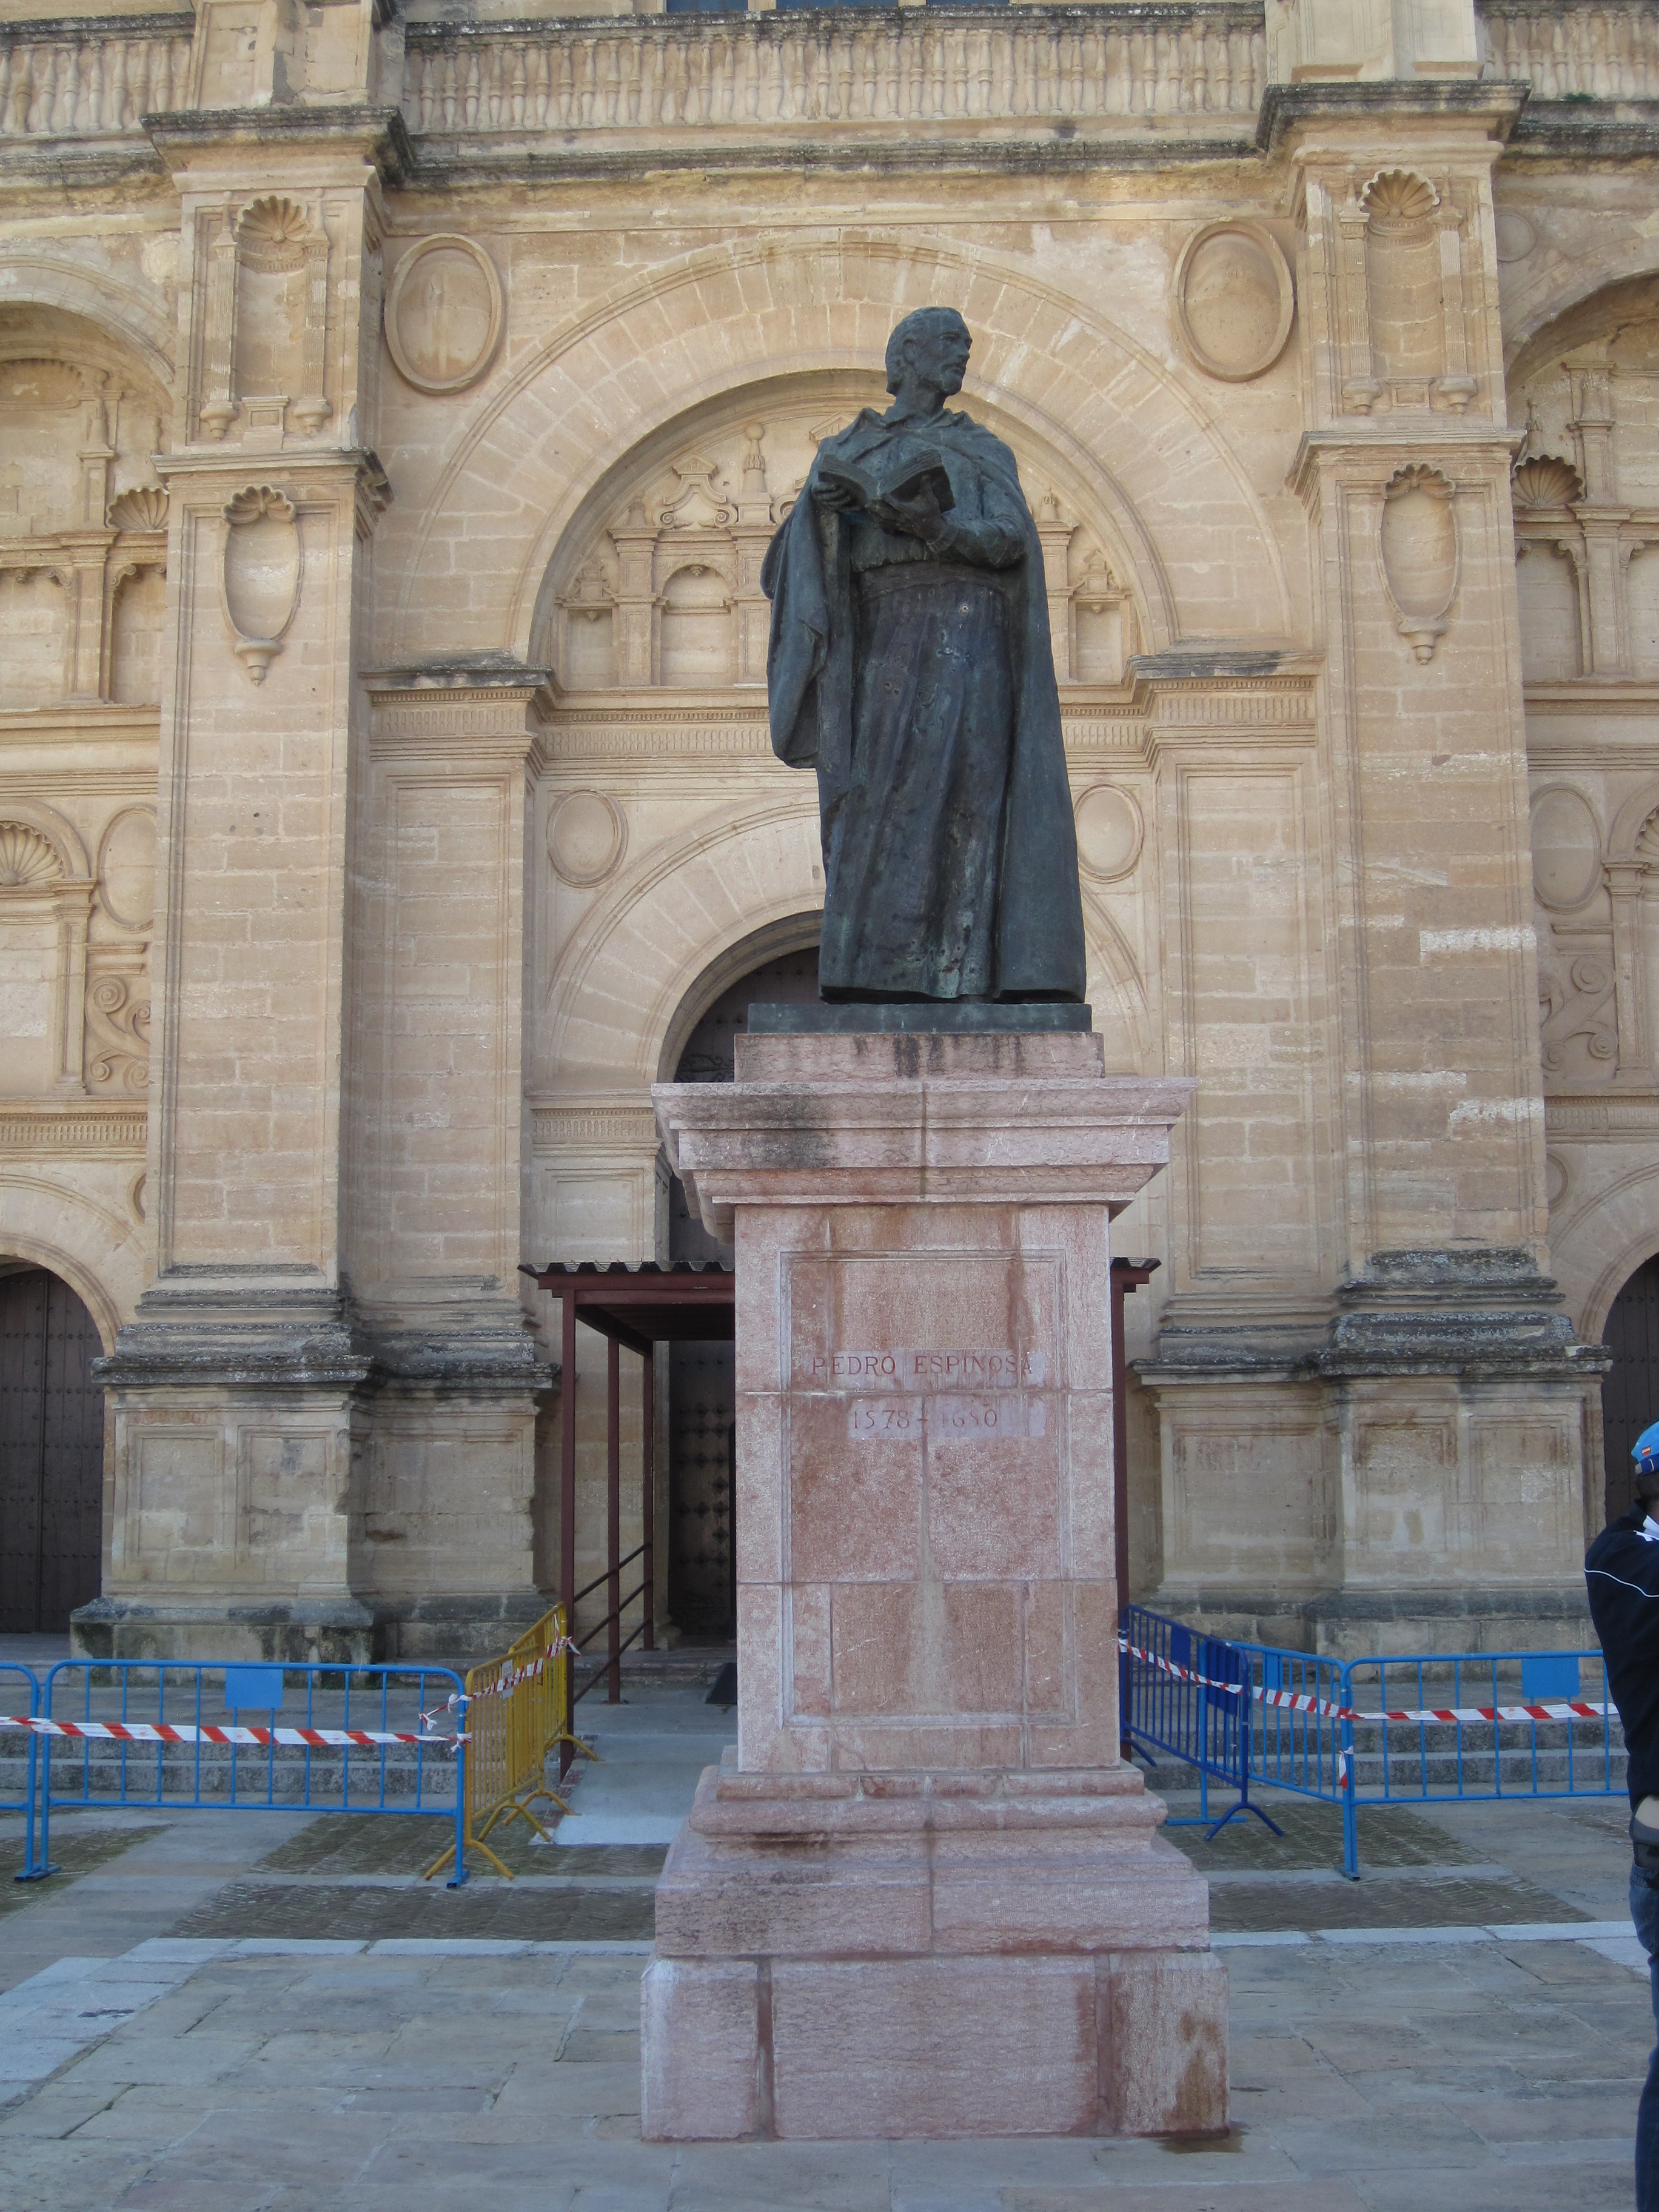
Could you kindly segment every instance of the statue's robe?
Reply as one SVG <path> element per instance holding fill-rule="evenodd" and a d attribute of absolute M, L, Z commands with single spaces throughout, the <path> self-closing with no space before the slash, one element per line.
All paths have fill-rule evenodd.
<path fill-rule="evenodd" d="M 769 674 L 771 741 L 782 761 L 817 770 L 826 886 L 819 988 L 828 1000 L 1082 1000 L 1085 963 L 1073 817 L 1064 757 L 1041 545 L 1008 447 L 960 412 L 898 425 L 867 409 L 847 431 L 823 443 L 804 490 L 770 544 L 761 579 L 772 604 Z M 954 499 L 939 544 L 884 531 L 863 513 L 829 508 L 812 497 L 819 468 L 831 458 L 879 467 L 882 449 L 897 439 L 941 455 Z"/>

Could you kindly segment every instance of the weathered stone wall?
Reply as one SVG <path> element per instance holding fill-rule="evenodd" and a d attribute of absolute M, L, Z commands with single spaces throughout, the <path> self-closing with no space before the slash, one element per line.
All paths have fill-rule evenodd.
<path fill-rule="evenodd" d="M 1040 526 L 1079 823 L 1092 1000 L 1109 1068 L 1198 1079 L 1171 1164 L 1114 1233 L 1161 1268 L 1129 1304 L 1133 1578 L 1182 1606 L 1337 1641 L 1569 1633 L 1581 1540 L 1601 1494 L 1594 1342 L 1624 1277 L 1659 1245 L 1659 953 L 1648 882 L 1659 852 L 1659 264 L 1650 220 L 1659 9 L 1218 3 L 569 20 L 545 10 L 207 0 L 191 14 L 0 18 L 0 1248 L 59 1269 L 88 1301 L 114 1356 L 106 1593 L 87 1633 L 223 1646 L 229 1616 L 267 1644 L 489 1644 L 556 1583 L 547 1318 L 518 1287 L 520 1259 L 665 1257 L 665 1180 L 647 1100 L 704 1007 L 822 901 L 813 787 L 769 755 L 759 562 L 824 432 L 873 403 L 892 322 L 930 300 L 959 307 L 976 337 L 965 402 L 1014 447 Z M 601 1564 L 601 1393 L 583 1392 L 580 1583 Z"/>

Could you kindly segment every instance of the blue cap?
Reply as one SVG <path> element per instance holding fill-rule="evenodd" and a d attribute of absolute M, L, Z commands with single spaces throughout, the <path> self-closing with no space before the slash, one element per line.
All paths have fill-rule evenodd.
<path fill-rule="evenodd" d="M 1632 1451 L 1637 1474 L 1643 1478 L 1659 1472 L 1659 1423 L 1655 1423 L 1642 1432 Z"/>

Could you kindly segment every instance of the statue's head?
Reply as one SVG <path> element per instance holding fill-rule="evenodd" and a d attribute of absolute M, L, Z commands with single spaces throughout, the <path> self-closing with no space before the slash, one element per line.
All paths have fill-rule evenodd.
<path fill-rule="evenodd" d="M 887 388 L 896 394 L 907 376 L 914 377 L 950 396 L 961 389 L 972 343 L 965 321 L 956 309 L 945 307 L 927 307 L 910 313 L 895 328 L 888 342 L 885 360 Z"/>

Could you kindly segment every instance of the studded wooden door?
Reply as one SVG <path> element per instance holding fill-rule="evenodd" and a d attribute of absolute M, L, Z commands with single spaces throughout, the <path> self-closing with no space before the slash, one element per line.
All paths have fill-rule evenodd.
<path fill-rule="evenodd" d="M 1659 1419 L 1659 1255 L 1649 1260 L 1627 1280 L 1613 1302 L 1602 1339 L 1613 1355 L 1613 1365 L 1603 1382 L 1603 1422 L 1607 1513 L 1609 1520 L 1630 1509 L 1634 1498 L 1631 1450 L 1644 1429 Z"/>
<path fill-rule="evenodd" d="M 0 1277 L 0 1632 L 65 1632 L 71 1610 L 97 1595 L 100 1585 L 104 1429 L 103 1395 L 88 1371 L 101 1346 L 88 1310 L 65 1282 L 43 1270 L 30 1269 Z"/>

